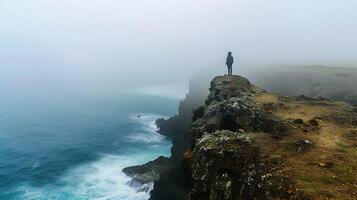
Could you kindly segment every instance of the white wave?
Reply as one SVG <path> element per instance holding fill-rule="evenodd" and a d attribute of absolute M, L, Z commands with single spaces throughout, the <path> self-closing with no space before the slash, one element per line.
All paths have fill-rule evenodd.
<path fill-rule="evenodd" d="M 18 192 L 22 192 L 22 196 L 18 199 L 33 200 L 145 200 L 149 198 L 149 192 L 152 188 L 152 183 L 142 186 L 133 187 L 128 184 L 131 180 L 131 178 L 125 175 L 121 170 L 125 167 L 140 164 L 155 158 L 160 155 L 159 151 L 152 153 L 143 153 L 127 156 L 104 155 L 102 159 L 89 164 L 86 164 L 68 171 L 62 179 L 54 184 L 50 184 L 40 188 L 27 185 L 19 188 Z"/>
<path fill-rule="evenodd" d="M 107 156 L 98 162 L 93 163 L 90 167 L 86 166 L 87 174 L 83 177 L 83 181 L 76 192 L 78 194 L 81 196 L 85 196 L 89 194 L 91 198 L 100 200 L 115 199 L 121 200 L 125 199 L 132 200 L 143 200 L 149 198 L 149 194 L 145 192 L 139 192 L 134 188 L 130 187 L 127 183 L 132 179 L 123 173 L 122 174 L 122 169 L 126 166 L 137 164 L 137 162 L 133 162 L 132 158 L 119 156 Z M 80 168 L 78 171 L 79 172 L 83 171 Z"/>
<path fill-rule="evenodd" d="M 131 120 L 132 120 L 137 123 L 138 123 L 140 131 L 133 133 L 132 133 L 125 137 L 127 139 L 131 142 L 156 143 L 161 142 L 161 141 L 166 138 L 157 132 L 158 129 L 155 123 L 156 119 L 163 117 L 163 116 L 155 114 L 149 113 L 134 113 L 129 116 Z"/>
<path fill-rule="evenodd" d="M 183 83 L 178 83 L 163 85 L 145 86 L 147 87 L 138 88 L 134 89 L 134 92 L 142 94 L 156 96 L 168 98 L 173 99 L 180 99 L 178 100 L 184 99 L 185 96 L 188 91 L 188 84 L 185 82 L 181 82 Z"/>
<path fill-rule="evenodd" d="M 23 185 L 17 189 L 22 195 L 17 199 L 26 200 L 145 200 L 149 198 L 149 193 L 154 184 L 150 183 L 143 185 L 136 185 L 131 182 L 132 179 L 123 173 L 122 169 L 126 167 L 145 163 L 156 158 L 161 155 L 168 156 L 170 151 L 170 142 L 164 139 L 165 137 L 157 133 L 157 128 L 154 120 L 163 116 L 150 113 L 133 113 L 128 118 L 138 124 L 140 132 L 131 134 L 126 138 L 131 141 L 149 143 L 153 143 L 147 149 L 139 152 L 128 155 L 104 155 L 100 160 L 77 167 L 68 171 L 60 180 L 55 183 L 46 185 L 42 187 L 36 187 L 29 185 Z M 34 168 L 38 165 L 34 163 Z"/>

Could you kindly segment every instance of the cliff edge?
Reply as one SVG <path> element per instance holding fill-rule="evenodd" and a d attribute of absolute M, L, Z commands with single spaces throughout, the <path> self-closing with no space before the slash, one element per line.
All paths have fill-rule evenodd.
<path fill-rule="evenodd" d="M 250 199 L 356 199 L 357 183 L 357 108 L 347 103 L 334 101 L 322 98 L 314 99 L 303 96 L 293 97 L 287 97 L 265 91 L 251 84 L 245 77 L 235 76 L 217 76 L 212 81 L 205 104 L 195 109 L 192 113 L 192 122 L 189 131 L 179 133 L 190 135 L 190 141 L 179 141 L 187 143 L 180 146 L 188 146 L 184 153 L 173 155 L 176 159 L 172 167 L 160 175 L 160 179 L 156 181 L 150 199 L 155 200 L 171 200 L 180 199 L 203 200 L 216 200 L 225 199 L 229 200 Z"/>

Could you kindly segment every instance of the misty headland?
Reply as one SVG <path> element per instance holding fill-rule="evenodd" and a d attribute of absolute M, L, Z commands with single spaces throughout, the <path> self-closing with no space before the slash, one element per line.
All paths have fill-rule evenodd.
<path fill-rule="evenodd" d="M 139 1 L 92 0 L 86 1 L 60 0 L 38 0 L 34 1 L 2 0 L 0 7 L 0 199 L 48 200 L 103 199 L 127 200 L 248 199 L 354 199 L 356 195 L 356 153 L 357 51 L 356 0 L 304 0 L 294 1 L 276 0 L 252 1 L 232 0 L 161 0 Z M 227 71 L 225 61 L 229 50 L 234 56 L 233 76 L 222 76 Z"/>

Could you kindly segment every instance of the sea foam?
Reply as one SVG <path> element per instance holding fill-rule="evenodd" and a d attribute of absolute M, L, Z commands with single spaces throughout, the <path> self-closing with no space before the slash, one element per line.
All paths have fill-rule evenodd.
<path fill-rule="evenodd" d="M 163 116 L 155 114 L 149 113 L 134 113 L 130 115 L 130 119 L 136 122 L 140 126 L 138 131 L 127 136 L 125 137 L 131 142 L 136 142 L 141 143 L 139 142 L 150 143 L 158 143 L 162 141 L 162 140 L 166 138 L 158 133 L 157 132 L 158 129 L 155 123 L 155 119 L 162 118 Z"/>
<path fill-rule="evenodd" d="M 123 200 L 144 200 L 149 198 L 149 193 L 153 186 L 153 182 L 145 185 L 133 184 L 131 178 L 125 175 L 122 171 L 123 168 L 134 165 L 142 164 L 163 154 L 168 156 L 170 146 L 169 142 L 156 132 L 157 128 L 154 121 L 161 115 L 149 113 L 133 113 L 128 118 L 138 125 L 139 133 L 130 134 L 127 138 L 133 142 L 137 142 L 154 143 L 147 150 L 123 155 L 103 155 L 99 160 L 76 167 L 66 172 L 61 179 L 54 183 L 46 185 L 42 187 L 36 187 L 29 185 L 24 185 L 18 188 L 18 192 L 22 195 L 19 199 L 34 200 Z"/>

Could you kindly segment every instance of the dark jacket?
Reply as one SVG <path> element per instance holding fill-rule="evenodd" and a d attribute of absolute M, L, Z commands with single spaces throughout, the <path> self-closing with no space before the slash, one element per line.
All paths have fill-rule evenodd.
<path fill-rule="evenodd" d="M 232 66 L 234 61 L 234 60 L 233 56 L 228 56 L 226 60 L 226 65 L 228 66 Z"/>

